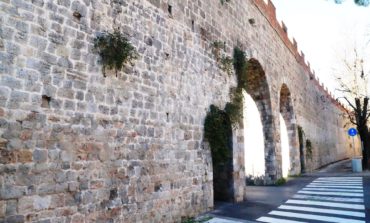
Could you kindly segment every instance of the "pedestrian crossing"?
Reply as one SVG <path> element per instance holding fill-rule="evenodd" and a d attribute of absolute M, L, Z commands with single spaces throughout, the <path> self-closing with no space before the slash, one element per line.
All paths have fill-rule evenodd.
<path fill-rule="evenodd" d="M 255 221 L 270 223 L 302 223 L 325 222 L 348 223 L 365 223 L 365 212 L 363 186 L 363 181 L 362 177 L 320 177 L 315 180 L 299 191 L 290 199 L 276 209 L 270 212 L 265 216 L 260 217 Z"/>

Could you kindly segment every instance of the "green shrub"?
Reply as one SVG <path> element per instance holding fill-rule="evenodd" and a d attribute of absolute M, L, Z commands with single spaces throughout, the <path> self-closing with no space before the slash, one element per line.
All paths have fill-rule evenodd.
<path fill-rule="evenodd" d="M 117 72 L 122 69 L 123 66 L 127 63 L 132 63 L 137 57 L 137 53 L 135 48 L 131 44 L 125 36 L 118 30 L 114 30 L 113 34 L 109 32 L 104 32 L 98 36 L 94 40 L 94 48 L 101 57 L 101 62 L 103 66 L 103 74 L 105 77 L 105 70 L 106 68 L 115 70 L 117 77 Z"/>
<path fill-rule="evenodd" d="M 280 186 L 285 184 L 286 183 L 286 179 L 282 177 L 283 178 L 278 179 L 275 183 L 276 186 Z"/>
<path fill-rule="evenodd" d="M 202 217 L 198 219 L 193 218 L 195 217 L 189 217 L 191 218 L 187 217 L 182 219 L 181 223 L 203 223 L 208 221 L 213 218 L 209 216 L 204 216 L 206 217 Z"/>
<path fill-rule="evenodd" d="M 224 163 L 231 157 L 232 141 L 231 136 L 232 138 L 232 132 L 231 123 L 229 117 L 225 111 L 221 110 L 215 105 L 211 105 L 206 117 L 204 127 L 204 131 L 205 131 L 204 135 L 210 146 L 212 154 L 213 164 L 219 164 Z"/>
<path fill-rule="evenodd" d="M 312 161 L 313 150 L 312 143 L 308 138 L 306 141 L 306 154 L 307 158 L 311 159 Z"/>

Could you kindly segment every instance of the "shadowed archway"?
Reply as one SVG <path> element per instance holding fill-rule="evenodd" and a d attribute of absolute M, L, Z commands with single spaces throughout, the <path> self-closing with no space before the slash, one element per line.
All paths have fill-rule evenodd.
<path fill-rule="evenodd" d="M 244 146 L 245 174 L 247 177 L 251 175 L 262 177 L 265 184 L 275 180 L 277 173 L 275 164 L 274 128 L 269 87 L 265 72 L 260 64 L 257 60 L 252 58 L 248 61 L 247 72 L 247 87 L 244 98 L 245 105 L 244 108 Z M 263 162 L 263 167 L 258 163 Z"/>
<path fill-rule="evenodd" d="M 297 127 L 296 120 L 295 116 L 292 102 L 291 93 L 287 85 L 283 84 L 280 90 L 279 110 L 280 114 L 280 124 L 281 156 L 282 160 L 281 164 L 283 177 L 287 177 L 288 175 L 292 175 L 299 174 L 301 171 L 300 161 L 299 146 Z"/>

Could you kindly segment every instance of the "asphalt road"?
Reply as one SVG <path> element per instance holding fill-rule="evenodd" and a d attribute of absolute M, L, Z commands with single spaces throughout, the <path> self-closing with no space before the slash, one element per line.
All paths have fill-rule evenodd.
<path fill-rule="evenodd" d="M 326 167 L 313 173 L 291 179 L 283 186 L 246 186 L 247 201 L 238 204 L 232 203 L 215 203 L 215 210 L 207 214 L 217 217 L 212 222 L 270 222 L 278 223 L 319 222 L 333 222 L 360 223 L 370 222 L 370 172 L 356 173 L 351 173 L 351 165 L 349 160 L 345 160 Z M 230 220 L 221 220 L 223 219 L 232 219 Z"/>

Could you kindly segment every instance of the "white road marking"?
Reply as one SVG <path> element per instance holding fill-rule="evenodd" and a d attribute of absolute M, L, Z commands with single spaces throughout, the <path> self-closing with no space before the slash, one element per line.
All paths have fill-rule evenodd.
<path fill-rule="evenodd" d="M 307 222 L 298 221 L 288 220 L 275 218 L 267 217 L 261 217 L 257 219 L 257 221 L 269 223 L 305 223 Z"/>
<path fill-rule="evenodd" d="M 296 206 L 286 205 L 282 205 L 277 208 L 287 210 L 293 210 L 309 212 L 322 213 L 332 214 L 350 216 L 356 217 L 360 217 L 364 218 L 365 217 L 365 213 L 361 212 L 352 211 L 336 210 L 319 208 L 305 207 Z"/>
<path fill-rule="evenodd" d="M 306 191 L 300 190 L 302 191 L 298 191 L 298 193 L 309 194 L 326 195 L 342 196 L 357 197 L 363 197 L 363 194 L 354 193 L 350 193 L 334 192 L 328 192 L 312 191 Z"/>
<path fill-rule="evenodd" d="M 355 179 L 338 178 L 334 179 L 324 178 L 318 178 L 314 180 L 319 180 L 334 181 L 362 181 L 362 180 L 361 178 Z"/>
<path fill-rule="evenodd" d="M 306 186 L 306 188 L 309 187 L 322 188 L 320 187 L 325 188 L 341 188 L 356 189 L 361 189 L 364 187 L 360 186 L 347 186 L 333 185 L 335 186 L 331 185 L 320 185 L 310 184 Z"/>
<path fill-rule="evenodd" d="M 332 185 L 349 185 L 358 186 L 362 186 L 362 183 L 352 182 L 330 182 L 318 181 L 314 181 L 311 183 L 317 184 Z"/>
<path fill-rule="evenodd" d="M 215 217 L 207 221 L 205 222 L 207 223 L 242 223 L 242 221 L 228 219 L 222 218 L 220 218 Z"/>
<path fill-rule="evenodd" d="M 349 192 L 354 193 L 358 192 L 359 193 L 363 193 L 363 190 L 361 189 L 341 189 L 325 188 L 317 188 L 305 187 L 307 188 L 303 188 L 302 190 L 306 190 L 319 191 L 324 191 L 341 192 Z"/>
<path fill-rule="evenodd" d="M 355 185 L 360 186 L 362 185 L 362 181 L 361 183 L 355 182 L 327 182 L 319 181 L 315 181 L 311 183 L 322 184 L 330 184 L 339 185 L 337 184 L 344 185 Z"/>
<path fill-rule="evenodd" d="M 285 203 L 292 204 L 298 204 L 307 205 L 322 206 L 340 208 L 345 208 L 350 209 L 363 210 L 365 209 L 364 205 L 356 204 L 349 204 L 343 203 L 329 202 L 313 201 L 295 200 L 289 200 Z"/>
<path fill-rule="evenodd" d="M 275 215 L 289 217 L 299 218 L 315 220 L 331 222 L 340 223 L 365 223 L 365 221 L 359 220 L 350 219 L 346 218 L 333 217 L 317 215 L 307 214 L 303 214 L 290 212 L 276 211 L 272 211 L 268 214 Z"/>
<path fill-rule="evenodd" d="M 362 181 L 362 177 L 321 177 L 317 179 L 327 179 L 331 180 L 342 179 L 359 179 L 357 180 L 361 179 Z"/>
<path fill-rule="evenodd" d="M 365 201 L 361 198 L 356 198 L 338 197 L 322 196 L 310 195 L 297 194 L 292 197 L 294 198 L 300 199 L 313 200 L 331 201 L 340 202 L 347 202 L 358 203 L 362 203 Z"/>

